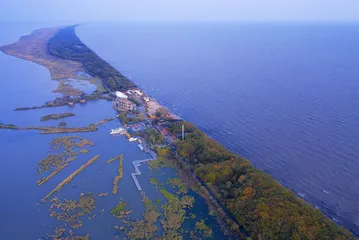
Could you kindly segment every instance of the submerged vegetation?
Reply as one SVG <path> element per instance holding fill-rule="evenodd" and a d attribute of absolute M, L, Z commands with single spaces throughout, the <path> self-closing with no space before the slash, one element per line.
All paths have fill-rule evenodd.
<path fill-rule="evenodd" d="M 94 142 L 88 140 L 82 137 L 78 136 L 67 136 L 65 137 L 59 137 L 52 140 L 50 144 L 53 148 L 53 149 L 58 151 L 59 150 L 64 149 L 66 156 L 73 156 L 77 154 L 74 150 L 74 148 L 82 148 L 86 146 L 94 146 Z"/>
<path fill-rule="evenodd" d="M 65 223 L 65 226 L 69 226 L 73 228 L 78 228 L 82 226 L 82 222 L 81 222 L 80 218 L 88 215 L 95 210 L 96 201 L 92 194 L 88 193 L 89 194 L 81 194 L 79 201 L 73 200 L 68 200 L 60 201 L 60 199 L 56 197 L 51 200 L 50 212 L 50 216 L 56 218 L 56 219 Z"/>
<path fill-rule="evenodd" d="M 121 200 L 111 211 L 111 214 L 116 217 L 119 217 L 122 212 L 125 212 L 126 208 L 127 205 L 125 201 Z"/>
<path fill-rule="evenodd" d="M 87 73 L 94 77 L 100 78 L 108 89 L 112 91 L 124 91 L 130 88 L 136 86 L 129 79 L 124 76 L 109 64 L 102 59 L 84 44 L 80 40 L 75 33 L 76 24 L 75 26 L 71 26 L 60 29 L 48 42 L 48 52 L 52 55 L 63 59 L 81 63 L 85 69 Z"/>
<path fill-rule="evenodd" d="M 202 219 L 198 222 L 196 222 L 195 226 L 196 232 L 198 232 L 204 236 L 208 238 L 210 238 L 212 235 L 212 230 L 209 226 L 208 227 L 205 223 L 203 219 Z"/>
<path fill-rule="evenodd" d="M 71 230 L 68 231 L 68 234 L 65 227 L 60 226 L 55 229 L 53 234 L 49 235 L 49 238 L 55 240 L 89 240 L 89 234 L 84 235 L 86 236 L 81 236 L 75 235 L 73 231 Z"/>
<path fill-rule="evenodd" d="M 171 188 L 177 189 L 179 194 L 182 193 L 186 194 L 188 191 L 188 190 L 183 182 L 178 178 L 172 178 L 170 179 L 169 179 L 168 183 L 173 187 Z"/>
<path fill-rule="evenodd" d="M 88 146 L 93 146 L 94 144 L 93 142 L 89 141 L 82 137 L 76 136 L 68 136 L 66 137 L 59 137 L 54 139 L 50 142 L 50 146 L 49 153 L 46 157 L 38 162 L 37 167 L 37 174 L 42 175 L 45 173 L 52 172 L 51 174 L 37 181 L 37 183 L 39 186 L 43 184 L 49 180 L 63 169 L 68 166 L 68 164 L 77 158 L 78 154 L 83 154 L 88 152 L 88 149 L 82 149 L 78 152 L 74 151 L 74 148 L 82 148 Z M 63 151 L 62 153 L 58 153 L 58 151 Z"/>
<path fill-rule="evenodd" d="M 130 229 L 127 235 L 130 239 L 155 239 L 155 234 L 157 233 L 158 229 L 156 222 L 157 220 L 161 215 L 157 208 L 157 203 L 156 201 L 152 201 L 145 196 L 144 192 L 141 193 L 145 207 L 145 212 L 142 214 L 143 218 L 132 222 L 131 223 Z"/>
<path fill-rule="evenodd" d="M 79 168 L 76 170 L 66 178 L 60 183 L 48 194 L 42 199 L 42 202 L 44 202 L 52 195 L 60 190 L 63 186 L 67 184 L 77 175 L 87 167 L 96 161 L 101 156 L 97 155 L 96 155 L 83 165 Z"/>
<path fill-rule="evenodd" d="M 141 192 L 145 209 L 142 215 L 142 218 L 134 221 L 127 217 L 128 210 L 126 208 L 126 203 L 122 200 L 111 212 L 113 216 L 122 220 L 124 224 L 128 225 L 127 230 L 129 231 L 124 234 L 130 239 L 183 239 L 184 234 L 189 234 L 189 230 L 183 230 L 183 224 L 186 219 L 190 219 L 191 214 L 188 211 L 194 206 L 194 198 L 188 195 L 173 193 L 168 189 L 167 189 L 154 178 L 151 178 L 151 181 L 167 201 L 160 206 L 162 211 L 158 208 L 161 202 L 159 199 L 154 201 L 147 197 L 144 192 Z M 205 228 L 207 235 L 209 231 Z"/>

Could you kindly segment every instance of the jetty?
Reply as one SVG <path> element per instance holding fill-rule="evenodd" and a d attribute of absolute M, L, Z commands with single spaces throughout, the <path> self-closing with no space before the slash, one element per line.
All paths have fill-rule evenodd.
<path fill-rule="evenodd" d="M 147 159 L 141 160 L 136 160 L 132 162 L 133 166 L 134 166 L 135 172 L 133 173 L 131 173 L 131 175 L 136 186 L 138 190 L 138 191 L 142 191 L 142 188 L 137 178 L 137 176 L 141 175 L 141 172 L 139 168 L 142 165 L 140 164 L 146 162 L 156 160 L 157 158 L 156 154 L 152 151 L 151 150 L 147 150 L 147 151 L 151 156 L 152 157 Z"/>

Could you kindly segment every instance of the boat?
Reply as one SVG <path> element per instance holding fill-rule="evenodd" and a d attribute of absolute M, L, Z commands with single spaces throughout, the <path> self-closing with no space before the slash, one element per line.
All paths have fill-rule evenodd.
<path fill-rule="evenodd" d="M 137 138 L 131 137 L 129 139 L 130 142 L 137 141 Z"/>
<path fill-rule="evenodd" d="M 129 133 L 126 133 L 126 136 L 129 140 L 131 137 Z"/>
<path fill-rule="evenodd" d="M 138 144 L 138 146 L 142 152 L 144 150 L 143 146 L 140 144 Z"/>
<path fill-rule="evenodd" d="M 111 129 L 110 134 L 114 135 L 115 134 L 119 134 L 123 132 L 125 130 L 123 128 L 119 127 L 120 128 Z"/>
<path fill-rule="evenodd" d="M 142 143 L 142 140 L 140 139 L 138 139 L 138 143 Z"/>

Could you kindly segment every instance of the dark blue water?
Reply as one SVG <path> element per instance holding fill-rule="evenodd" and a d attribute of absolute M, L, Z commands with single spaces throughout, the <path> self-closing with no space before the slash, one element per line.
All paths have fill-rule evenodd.
<path fill-rule="evenodd" d="M 131 174 L 134 170 L 132 161 L 149 158 L 147 154 L 139 150 L 136 143 L 131 143 L 123 136 L 113 136 L 109 134 L 110 129 L 119 126 L 119 120 L 102 124 L 97 132 L 83 133 L 75 133 L 70 135 L 81 136 L 96 143 L 94 147 L 89 148 L 89 153 L 80 156 L 67 167 L 39 188 L 35 183 L 39 178 L 36 174 L 36 164 L 48 154 L 49 142 L 55 138 L 63 135 L 40 135 L 38 131 L 24 131 L 0 130 L 0 188 L 1 192 L 0 205 L 0 239 L 16 240 L 21 239 L 41 239 L 62 224 L 49 216 L 49 203 L 41 203 L 41 199 L 66 177 L 95 155 L 99 153 L 100 159 L 88 167 L 74 178 L 71 183 L 66 185 L 55 196 L 62 198 L 78 200 L 81 193 L 93 192 L 97 202 L 94 213 L 96 217 L 92 220 L 82 219 L 84 223 L 82 228 L 74 230 L 75 234 L 83 235 L 90 233 L 90 239 L 116 239 L 114 225 L 121 225 L 119 221 L 110 215 L 110 210 L 123 198 L 128 204 L 128 208 L 133 211 L 130 216 L 133 220 L 141 218 L 144 207 L 141 196 L 132 179 Z M 72 107 L 63 107 L 25 111 L 13 111 L 16 107 L 31 106 L 38 106 L 61 95 L 52 93 L 58 83 L 52 80 L 47 69 L 34 63 L 8 56 L 0 52 L 0 122 L 22 126 L 55 126 L 61 121 L 66 121 L 69 126 L 85 126 L 116 115 L 111 103 L 103 100 L 90 102 Z M 21 36 L 29 33 L 36 29 L 55 25 L 49 23 L 45 24 L 0 24 L 0 45 L 12 43 Z M 216 224 L 213 217 L 208 215 L 208 208 L 203 199 L 192 193 L 196 200 L 196 205 L 193 212 L 200 218 L 206 219 L 206 223 L 212 226 L 214 239 L 223 239 L 223 235 Z M 145 192 L 153 201 L 163 196 L 154 188 L 149 179 L 153 174 L 144 163 L 141 169 L 143 174 L 138 178 Z M 124 154 L 123 177 L 118 183 L 119 191 L 117 195 L 112 194 L 113 179 L 117 173 L 118 169 L 116 163 L 104 165 L 105 161 L 120 154 Z M 77 116 L 55 121 L 40 122 L 40 117 L 52 113 L 62 113 L 73 112 Z M 110 195 L 98 198 L 97 194 L 106 192 Z M 157 174 L 163 174 L 164 170 L 160 170 Z M 88 86 L 84 90 L 92 90 Z M 172 174 L 167 176 L 175 176 L 172 169 Z M 102 215 L 101 210 L 105 211 Z"/>
<path fill-rule="evenodd" d="M 169 108 L 175 113 L 194 123 L 211 136 L 232 150 L 250 159 L 255 166 L 267 172 L 337 220 L 349 228 L 359 233 L 359 109 L 359 25 L 331 24 L 332 25 L 298 24 L 287 25 L 235 24 L 139 24 L 89 24 L 80 26 L 77 30 L 79 37 L 98 54 Z"/>

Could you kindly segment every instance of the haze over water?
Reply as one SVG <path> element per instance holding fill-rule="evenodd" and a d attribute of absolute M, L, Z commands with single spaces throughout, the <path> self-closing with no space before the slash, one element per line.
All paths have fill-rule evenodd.
<path fill-rule="evenodd" d="M 242 24 L 139 24 L 88 24 L 78 27 L 77 33 L 81 40 L 98 54 L 175 113 L 196 124 L 207 133 L 233 151 L 250 159 L 255 166 L 271 174 L 282 183 L 286 185 L 353 231 L 359 234 L 359 147 L 359 45 L 359 25 L 331 24 L 280 25 Z"/>

